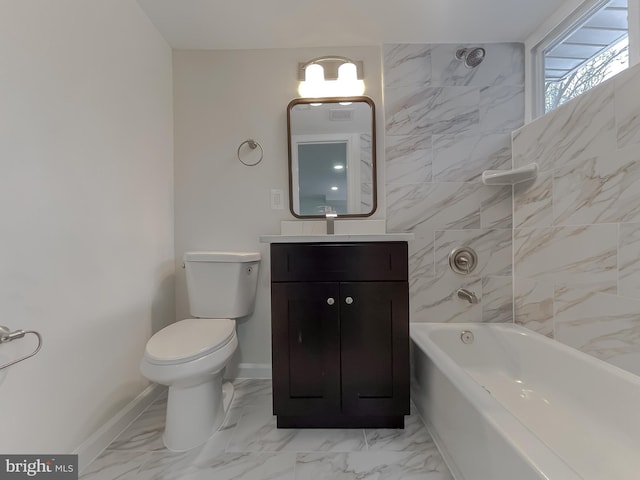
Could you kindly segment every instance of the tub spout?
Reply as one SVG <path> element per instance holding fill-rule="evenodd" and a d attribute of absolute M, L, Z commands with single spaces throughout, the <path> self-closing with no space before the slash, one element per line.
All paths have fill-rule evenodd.
<path fill-rule="evenodd" d="M 479 300 L 476 294 L 473 292 L 463 288 L 462 288 L 457 291 L 457 293 L 458 297 L 462 299 L 466 300 L 471 304 L 475 304 L 479 303 Z"/>

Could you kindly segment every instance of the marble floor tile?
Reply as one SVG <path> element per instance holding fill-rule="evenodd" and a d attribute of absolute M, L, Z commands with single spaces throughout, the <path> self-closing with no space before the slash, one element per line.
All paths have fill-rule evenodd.
<path fill-rule="evenodd" d="M 238 423 L 227 450 L 231 452 L 269 451 L 274 452 L 284 451 L 307 452 L 315 451 L 320 452 L 347 452 L 364 450 L 366 446 L 363 429 L 277 429 L 276 424 L 276 417 L 272 415 L 271 405 L 254 405 L 245 407 L 243 414 Z"/>
<path fill-rule="evenodd" d="M 427 452 L 353 452 L 334 454 L 312 453 L 298 454 L 295 471 L 295 480 L 453 480 L 453 479 L 440 455 Z"/>
<path fill-rule="evenodd" d="M 216 458 L 214 462 L 201 469 L 202 479 L 231 480 L 293 480 L 296 460 L 296 454 L 292 452 L 274 454 L 272 453 L 227 453 Z"/>
<path fill-rule="evenodd" d="M 272 399 L 272 384 L 271 380 L 255 379 L 242 379 L 234 382 L 235 393 L 234 396 L 234 405 L 240 405 L 244 406 L 259 403 L 271 403 Z"/>
<path fill-rule="evenodd" d="M 200 471 L 197 464 L 197 459 L 199 455 L 199 449 L 198 448 L 185 452 L 173 452 L 166 450 L 149 453 L 147 460 L 141 467 L 136 477 L 130 478 L 141 478 L 145 480 L 192 480 L 197 478 Z"/>
<path fill-rule="evenodd" d="M 150 454 L 146 452 L 108 450 L 97 459 L 92 462 L 79 477 L 80 480 L 126 480 L 138 478 L 138 472 L 140 468 L 148 459 Z"/>
<path fill-rule="evenodd" d="M 328 479 L 389 480 L 404 479 L 427 480 L 452 480 L 450 474 L 414 407 L 406 418 L 404 430 L 376 429 L 276 429 L 276 419 L 272 414 L 272 389 L 270 380 L 238 380 L 234 382 L 235 396 L 224 426 L 203 445 L 186 452 L 172 452 L 163 447 L 161 438 L 164 427 L 166 396 L 155 402 L 93 462 L 84 470 L 80 478 L 86 480 L 260 480 Z"/>
<path fill-rule="evenodd" d="M 108 449 L 112 450 L 133 451 L 153 451 L 165 449 L 162 439 L 164 428 L 166 412 L 166 395 L 155 402 L 144 412 L 121 434 L 111 444 Z"/>
<path fill-rule="evenodd" d="M 437 452 L 435 445 L 424 425 L 421 418 L 417 414 L 413 414 L 405 417 L 405 429 L 366 429 L 365 434 L 368 450 L 385 451 L 426 452 L 426 451 Z"/>
<path fill-rule="evenodd" d="M 199 458 L 195 452 L 188 452 L 180 454 L 161 455 L 160 452 L 155 452 L 140 470 L 138 474 L 146 480 L 290 480 L 294 478 L 295 453 L 259 453 L 247 452 L 223 453 L 205 461 Z"/>

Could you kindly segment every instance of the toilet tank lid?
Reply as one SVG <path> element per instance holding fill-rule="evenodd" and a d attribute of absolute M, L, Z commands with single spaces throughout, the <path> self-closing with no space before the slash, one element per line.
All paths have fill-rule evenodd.
<path fill-rule="evenodd" d="M 261 257 L 259 252 L 233 252 L 225 251 L 227 252 L 219 251 L 193 251 L 191 252 L 185 252 L 183 259 L 186 262 L 241 262 L 239 263 L 259 261 Z"/>

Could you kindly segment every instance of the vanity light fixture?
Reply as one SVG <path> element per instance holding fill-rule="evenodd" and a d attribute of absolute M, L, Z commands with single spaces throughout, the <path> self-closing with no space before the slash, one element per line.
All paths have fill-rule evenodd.
<path fill-rule="evenodd" d="M 299 93 L 301 97 L 308 98 L 361 96 L 365 90 L 363 78 L 363 61 L 353 61 L 346 57 L 332 56 L 315 58 L 306 63 L 300 63 L 298 67 Z"/>

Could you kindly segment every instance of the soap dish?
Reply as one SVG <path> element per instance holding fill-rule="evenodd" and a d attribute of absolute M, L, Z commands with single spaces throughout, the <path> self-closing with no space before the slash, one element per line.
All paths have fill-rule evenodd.
<path fill-rule="evenodd" d="M 519 168 L 508 170 L 487 170 L 482 173 L 482 182 L 486 185 L 512 185 L 535 179 L 538 173 L 538 165 L 534 162 Z"/>

